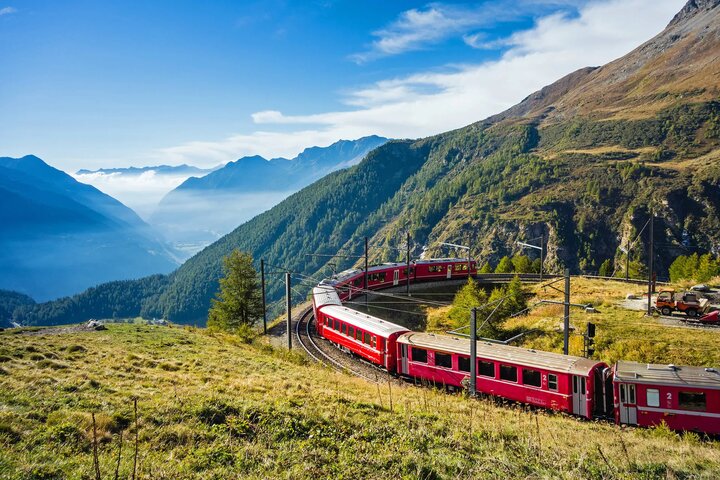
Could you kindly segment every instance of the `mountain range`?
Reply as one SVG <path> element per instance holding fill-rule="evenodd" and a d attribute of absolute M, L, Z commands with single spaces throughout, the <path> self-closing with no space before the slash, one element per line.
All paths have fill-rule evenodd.
<path fill-rule="evenodd" d="M 135 176 L 150 172 L 160 175 L 204 175 L 216 170 L 221 167 L 218 167 L 205 169 L 189 165 L 183 164 L 178 166 L 160 165 L 156 166 L 134 167 L 104 168 L 93 170 L 81 169 L 76 172 L 76 175 L 87 175 L 98 174 L 111 175 L 113 174 L 127 176 Z"/>
<path fill-rule="evenodd" d="M 4 226 L 0 232 L 0 288 L 13 290 L 29 295 L 37 300 L 46 300 L 78 292 L 96 284 L 112 280 L 138 278 L 154 273 L 168 273 L 179 265 L 174 256 L 154 230 L 123 204 L 93 187 L 79 182 L 67 174 L 48 165 L 37 157 L 31 155 L 20 158 L 0 157 L 0 222 Z"/>
<path fill-rule="evenodd" d="M 357 163 L 371 150 L 385 143 L 387 139 L 375 135 L 353 140 L 341 140 L 326 147 L 315 147 L 307 148 L 293 159 L 277 158 L 268 160 L 260 156 L 248 156 L 227 164 L 202 177 L 190 177 L 164 197 L 148 221 L 164 233 L 176 247 L 192 254 L 256 215 L 270 208 L 294 192 L 333 171 L 351 166 Z"/>
<path fill-rule="evenodd" d="M 294 271 L 310 278 L 300 291 L 332 270 L 351 266 L 353 261 L 306 256 L 310 253 L 357 255 L 362 252 L 363 237 L 370 237 L 372 262 L 399 259 L 398 248 L 410 232 L 413 255 L 447 255 L 440 241 L 470 245 L 473 257 L 494 265 L 502 256 L 522 252 L 518 241 L 542 243 L 546 252 L 546 270 L 594 274 L 604 263 L 622 275 L 629 245 L 630 276 L 645 275 L 648 262 L 649 220 L 654 219 L 655 262 L 661 276 L 677 254 L 693 251 L 720 252 L 720 55 L 720 0 L 690 0 L 663 32 L 626 55 L 606 65 L 581 69 L 534 93 L 506 111 L 463 128 L 424 139 L 390 141 L 370 152 L 358 165 L 329 174 L 246 223 L 198 253 L 153 288 L 146 288 L 136 306 L 139 312 L 180 322 L 204 323 L 211 298 L 217 291 L 223 257 L 238 248 L 272 264 L 275 270 Z M 53 305 L 20 307 L 18 318 L 28 323 L 59 322 L 95 301 L 87 295 L 54 316 L 47 316 Z M 282 295 L 282 280 L 277 276 L 269 277 L 268 300 L 273 301 Z M 122 297 L 131 288 L 118 286 L 113 295 Z"/>

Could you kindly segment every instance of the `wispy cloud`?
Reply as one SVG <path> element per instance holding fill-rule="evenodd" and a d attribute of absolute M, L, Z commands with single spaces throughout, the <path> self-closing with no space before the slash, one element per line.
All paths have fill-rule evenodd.
<path fill-rule="evenodd" d="M 465 43 L 474 48 L 496 48 L 501 45 L 486 41 L 486 34 L 481 30 L 505 22 L 513 21 L 523 17 L 539 16 L 560 9 L 575 12 L 589 0 L 516 0 L 511 2 L 486 1 L 469 5 L 454 5 L 439 3 L 430 3 L 423 7 L 404 11 L 389 25 L 371 33 L 375 38 L 365 51 L 351 55 L 350 59 L 358 63 L 363 63 L 379 58 L 425 49 L 451 38 L 462 38 Z"/>
<path fill-rule="evenodd" d="M 503 7 L 495 2 L 473 7 L 433 3 L 419 9 L 411 9 L 401 13 L 396 20 L 386 27 L 372 33 L 375 38 L 368 50 L 351 56 L 352 60 L 361 63 L 384 56 L 401 54 L 410 51 L 422 49 L 453 36 L 461 35 L 469 30 L 508 19 L 513 17 L 512 9 Z"/>
<path fill-rule="evenodd" d="M 17 9 L 9 6 L 7 7 L 0 8 L 0 16 L 16 13 L 17 11 Z"/>
<path fill-rule="evenodd" d="M 344 100 L 349 110 L 288 116 L 274 109 L 253 114 L 254 123 L 264 126 L 262 131 L 232 136 L 217 142 L 192 142 L 157 152 L 161 161 L 210 165 L 251 154 L 292 157 L 309 145 L 327 145 L 342 138 L 357 138 L 365 135 L 376 134 L 394 138 L 417 138 L 461 127 L 506 109 L 534 91 L 581 67 L 606 63 L 628 52 L 661 31 L 686 0 L 597 0 L 581 7 L 576 14 L 556 13 L 538 18 L 533 27 L 503 39 L 507 49 L 499 60 L 476 64 L 445 66 L 442 71 L 422 72 L 403 77 L 388 79 L 346 92 Z"/>

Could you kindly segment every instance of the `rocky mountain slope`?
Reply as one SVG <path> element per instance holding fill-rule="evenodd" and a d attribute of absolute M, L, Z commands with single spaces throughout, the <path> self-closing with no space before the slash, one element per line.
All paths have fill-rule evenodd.
<path fill-rule="evenodd" d="M 131 210 L 111 197 L 90 186 L 78 182 L 63 172 L 51 167 L 37 157 L 27 156 L 22 158 L 0 158 L 0 223 L 4 226 L 0 231 L 0 287 L 25 293 L 38 300 L 46 300 L 78 292 L 99 283 L 115 279 L 142 277 L 154 273 L 167 273 L 178 266 L 171 253 L 153 230 Z"/>
<path fill-rule="evenodd" d="M 237 247 L 278 266 L 320 279 L 331 271 L 329 263 L 306 253 L 361 253 L 363 237 L 370 236 L 372 261 L 394 260 L 407 231 L 413 236 L 413 255 L 447 255 L 439 241 L 472 245 L 472 256 L 493 264 L 502 256 L 519 252 L 518 240 L 538 242 L 541 237 L 547 249 L 546 269 L 558 271 L 566 267 L 575 272 L 597 272 L 602 262 L 609 262 L 617 272 L 624 275 L 625 249 L 630 244 L 630 275 L 644 274 L 647 262 L 648 222 L 652 211 L 655 217 L 656 264 L 662 277 L 675 255 L 695 251 L 720 252 L 720 60 L 720 10 L 717 1 L 691 0 L 662 33 L 623 57 L 601 67 L 581 69 L 538 91 L 507 111 L 461 129 L 417 141 L 391 141 L 370 153 L 361 164 L 325 177 L 233 231 L 198 254 L 171 275 L 150 311 L 177 321 L 203 322 L 220 273 L 222 257 Z M 279 298 L 283 291 L 279 278 L 271 277 L 269 299 Z M 349 267 L 351 262 L 333 261 L 333 268 Z"/>

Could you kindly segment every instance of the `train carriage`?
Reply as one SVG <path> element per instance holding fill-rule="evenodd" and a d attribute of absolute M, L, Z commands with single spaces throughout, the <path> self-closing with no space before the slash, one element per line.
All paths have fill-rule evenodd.
<path fill-rule="evenodd" d="M 637 425 L 646 427 L 666 423 L 671 429 L 697 431 L 713 434 L 720 434 L 720 371 L 714 368 L 649 364 L 624 361 L 618 361 L 613 372 L 615 419 L 617 424 Z"/>
<path fill-rule="evenodd" d="M 609 369 L 606 364 L 588 359 L 485 342 L 478 342 L 477 353 L 477 376 L 476 387 L 479 392 L 550 409 L 567 412 L 588 418 L 606 415 L 611 409 L 607 399 L 606 380 Z M 423 333 L 407 333 L 398 337 L 397 370 L 401 375 L 428 380 L 437 384 L 464 388 L 470 372 L 470 343 L 468 339 Z"/>
<path fill-rule="evenodd" d="M 454 279 L 463 278 L 468 276 L 468 267 L 471 276 L 477 274 L 476 267 L 476 262 L 471 260 L 468 266 L 468 260 L 461 258 L 443 258 L 439 259 L 418 260 L 414 262 L 417 280 L 431 280 Z"/>
<path fill-rule="evenodd" d="M 327 291 L 328 286 L 319 286 L 314 288 L 313 297 L 315 311 L 316 327 L 319 335 L 333 343 L 375 364 L 382 366 L 392 373 L 395 369 L 396 361 L 396 340 L 399 335 L 409 331 L 406 328 L 343 306 L 339 303 L 339 298 L 336 293 L 333 299 L 331 293 Z"/>

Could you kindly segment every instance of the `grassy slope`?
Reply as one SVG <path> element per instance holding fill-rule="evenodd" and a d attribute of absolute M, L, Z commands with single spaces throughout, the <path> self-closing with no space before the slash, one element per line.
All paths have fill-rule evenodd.
<path fill-rule="evenodd" d="M 678 325 L 676 322 L 669 325 L 656 318 L 646 317 L 643 311 L 628 310 L 621 305 L 627 293 L 644 294 L 643 286 L 581 278 L 573 278 L 571 282 L 571 303 L 593 305 L 599 313 L 585 313 L 581 308 L 572 307 L 571 312 L 571 325 L 577 334 L 570 337 L 570 354 L 583 355 L 583 340 L 581 336 L 588 322 L 596 323 L 596 352 L 594 357 L 611 365 L 619 359 L 650 363 L 707 366 L 720 366 L 720 330 Z M 521 329 L 539 329 L 542 333 L 538 335 L 531 335 L 522 342 L 522 346 L 541 350 L 563 352 L 563 337 L 561 328 L 563 313 L 563 305 L 541 305 L 534 308 L 526 315 L 508 320 L 502 327 L 510 330 Z M 429 330 L 446 331 L 454 328 L 447 319 L 449 306 L 427 310 Z M 533 296 L 527 303 L 532 305 L 541 300 L 563 301 L 563 294 L 549 287 L 541 288 L 536 285 L 529 288 Z M 562 280 L 552 286 L 562 290 Z"/>
<path fill-rule="evenodd" d="M 392 410 L 388 385 L 378 386 L 312 365 L 263 345 L 244 346 L 225 336 L 212 336 L 200 330 L 111 324 L 108 331 L 77 334 L 28 336 L 0 332 L 0 446 L 0 478 L 93 478 L 90 412 L 96 412 L 102 477 L 112 479 L 120 431 L 125 427 L 120 476 L 127 479 L 132 470 L 132 396 L 139 396 L 139 459 L 141 478 L 386 478 L 635 477 L 715 476 L 720 470 L 720 444 L 701 441 L 694 434 L 679 436 L 663 429 L 649 430 L 622 429 L 603 423 L 580 421 L 566 416 L 527 411 L 518 406 L 500 406 L 487 399 L 476 401 L 423 388 L 392 385 Z"/>

